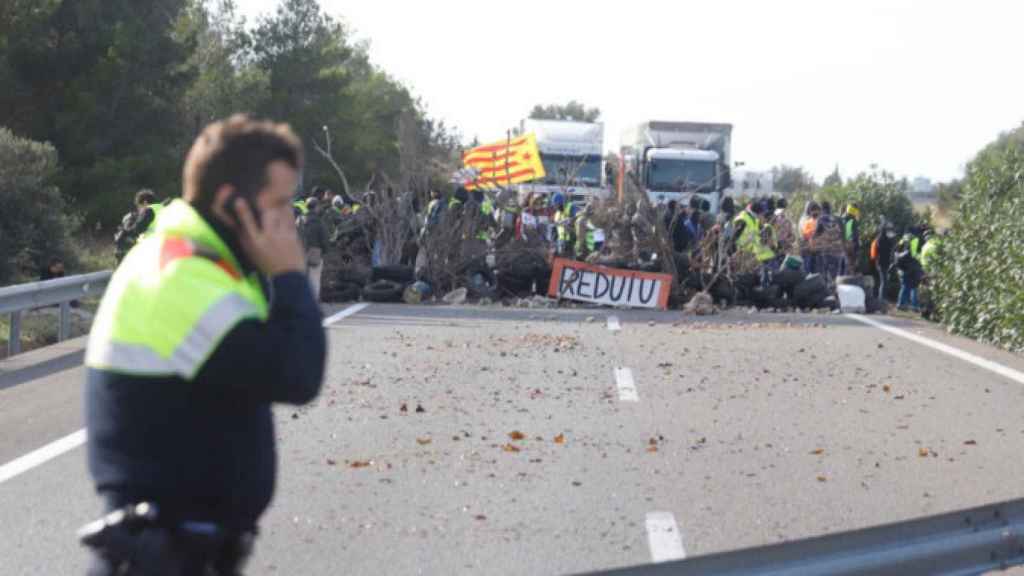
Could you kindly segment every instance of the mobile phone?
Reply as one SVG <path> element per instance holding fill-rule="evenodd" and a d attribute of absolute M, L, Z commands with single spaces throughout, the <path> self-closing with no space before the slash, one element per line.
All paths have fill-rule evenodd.
<path fill-rule="evenodd" d="M 261 213 L 251 198 L 244 196 L 239 192 L 236 191 L 230 195 L 226 202 L 226 211 L 234 220 L 239 227 L 242 225 L 238 216 L 235 206 L 236 202 L 240 198 L 247 203 L 250 210 L 253 215 L 255 220 L 258 225 L 262 225 Z"/>

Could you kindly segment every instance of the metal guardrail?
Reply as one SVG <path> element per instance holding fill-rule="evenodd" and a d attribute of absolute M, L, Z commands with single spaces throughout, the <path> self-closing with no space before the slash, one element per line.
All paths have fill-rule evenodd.
<path fill-rule="evenodd" d="M 20 352 L 21 318 L 24 311 L 36 308 L 56 305 L 60 305 L 58 340 L 62 341 L 70 337 L 70 301 L 93 295 L 102 295 L 112 275 L 112 270 L 93 273 L 0 288 L 0 314 L 10 314 L 10 332 L 8 344 L 8 356 L 12 356 Z"/>
<path fill-rule="evenodd" d="M 1001 503 L 892 524 L 772 545 L 710 555 L 675 561 L 592 573 L 604 576 L 687 576 L 702 575 L 735 576 L 901 575 L 974 575 L 1024 565 L 1024 498 Z"/>

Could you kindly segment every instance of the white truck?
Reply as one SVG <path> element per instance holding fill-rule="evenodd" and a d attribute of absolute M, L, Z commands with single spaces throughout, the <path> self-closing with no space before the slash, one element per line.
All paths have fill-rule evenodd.
<path fill-rule="evenodd" d="M 518 194 L 521 200 L 531 193 L 544 196 L 560 192 L 568 200 L 585 203 L 593 197 L 606 197 L 608 192 L 603 185 L 603 145 L 604 127 L 601 123 L 549 120 L 525 119 L 520 124 L 521 134 L 535 133 L 539 152 L 547 175 L 543 179 L 519 185 Z"/>
<path fill-rule="evenodd" d="M 694 194 L 709 201 L 712 213 L 717 213 L 721 198 L 725 190 L 730 187 L 731 143 L 732 124 L 715 123 L 648 121 L 626 130 L 621 139 L 621 153 L 627 178 L 635 177 L 646 192 L 651 202 L 657 204 L 673 200 L 686 204 Z"/>

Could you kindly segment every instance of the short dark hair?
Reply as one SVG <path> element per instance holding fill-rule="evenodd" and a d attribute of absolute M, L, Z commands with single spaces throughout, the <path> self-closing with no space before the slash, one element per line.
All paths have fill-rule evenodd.
<path fill-rule="evenodd" d="M 153 191 L 148 189 L 140 189 L 135 195 L 134 201 L 136 205 L 146 205 L 150 204 L 155 203 L 156 197 Z"/>
<path fill-rule="evenodd" d="M 700 210 L 701 206 L 701 198 L 696 195 L 692 195 L 689 200 L 689 207 L 693 210 Z"/>
<path fill-rule="evenodd" d="M 710 201 L 706 199 L 702 199 L 700 207 L 703 212 L 710 212 L 711 206 Z"/>
<path fill-rule="evenodd" d="M 267 176 L 266 169 L 272 162 L 283 161 L 298 172 L 302 170 L 304 155 L 302 143 L 288 125 L 256 120 L 240 114 L 211 124 L 205 128 L 195 141 L 187 156 L 183 171 L 183 198 L 202 212 L 209 208 L 218 189 L 225 184 L 234 186 L 243 197 L 254 198 L 266 184 Z"/>
<path fill-rule="evenodd" d="M 727 214 L 735 214 L 735 202 L 733 198 L 727 195 L 722 201 L 721 207 L 721 211 Z"/>

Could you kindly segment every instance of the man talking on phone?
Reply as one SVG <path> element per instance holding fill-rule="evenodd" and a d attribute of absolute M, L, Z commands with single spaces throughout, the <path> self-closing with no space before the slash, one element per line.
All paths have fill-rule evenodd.
<path fill-rule="evenodd" d="M 183 195 L 164 209 L 153 232 L 131 250 L 111 280 L 96 317 L 87 347 L 86 409 L 89 469 L 109 514 L 79 531 L 81 540 L 94 552 L 89 575 L 238 575 L 251 550 L 259 518 L 272 499 L 276 470 L 272 403 L 304 404 L 318 395 L 324 370 L 326 344 L 319 311 L 305 274 L 306 263 L 292 212 L 292 199 L 303 164 L 303 146 L 288 126 L 238 116 L 209 125 L 193 144 L 183 167 Z"/>

